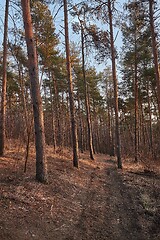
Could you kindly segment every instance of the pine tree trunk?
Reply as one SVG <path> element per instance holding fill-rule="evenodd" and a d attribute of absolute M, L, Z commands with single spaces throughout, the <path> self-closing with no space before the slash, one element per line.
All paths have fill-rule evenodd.
<path fill-rule="evenodd" d="M 54 98 L 55 106 L 55 110 L 56 116 L 55 114 L 56 122 L 55 137 L 57 146 L 60 146 L 58 147 L 62 146 L 62 138 L 61 134 L 62 132 L 60 122 L 60 106 L 58 94 L 57 83 L 57 81 L 52 71 L 52 77 L 54 88 Z"/>
<path fill-rule="evenodd" d="M 135 32 L 135 60 L 134 58 L 135 64 L 134 62 L 135 66 L 134 65 L 135 69 L 134 68 L 135 72 L 134 85 L 134 96 L 135 112 L 135 162 L 139 161 L 138 160 L 138 153 L 139 149 L 138 144 L 138 138 L 139 126 L 139 122 L 138 117 L 139 119 L 138 108 L 138 83 L 137 68 L 137 41 L 136 30 Z"/>
<path fill-rule="evenodd" d="M 107 133 L 108 139 L 108 144 L 107 153 L 111 156 L 113 156 L 114 155 L 113 148 L 112 130 L 111 119 L 111 107 L 109 102 L 108 99 L 111 98 L 111 97 L 108 91 L 109 87 L 109 84 L 106 80 L 106 105 L 107 119 L 107 123 L 108 135 Z"/>
<path fill-rule="evenodd" d="M 115 140 L 116 146 L 117 164 L 120 169 L 122 168 L 121 156 L 120 147 L 120 141 L 119 124 L 118 107 L 118 83 L 116 73 L 115 53 L 114 43 L 113 32 L 112 15 L 111 2 L 112 1 L 108 0 L 108 7 L 110 31 L 110 35 L 111 51 L 112 69 L 113 82 L 114 86 L 114 92 L 115 110 L 115 136 L 116 142 Z"/>
<path fill-rule="evenodd" d="M 159 119 L 160 117 L 160 72 L 158 62 L 158 53 L 156 37 L 155 31 L 153 11 L 154 2 L 153 0 L 149 0 L 149 12 L 150 22 L 150 26 L 152 38 L 152 48 L 154 60 L 155 73 L 156 79 L 157 89 L 158 105 Z"/>
<path fill-rule="evenodd" d="M 7 77 L 7 47 L 8 29 L 8 23 L 9 5 L 9 0 L 6 0 L 5 13 L 4 31 L 3 48 L 3 72 L 2 89 L 1 104 L 1 108 L 0 125 L 0 156 L 3 156 L 5 151 L 5 141 L 6 135 L 5 137 L 6 127 L 6 123 L 5 125 L 6 117 L 6 95 Z"/>
<path fill-rule="evenodd" d="M 93 143 L 92 131 L 91 122 L 91 118 L 89 102 L 89 97 L 88 84 L 86 79 L 85 66 L 84 48 L 84 36 L 83 27 L 81 23 L 81 36 L 82 52 L 82 68 L 83 76 L 85 91 L 85 100 L 86 112 L 87 120 L 88 136 L 88 141 L 90 154 L 90 158 L 93 160 L 94 160 L 94 156 Z"/>
<path fill-rule="evenodd" d="M 22 67 L 18 61 L 17 61 L 19 76 L 19 81 L 21 89 L 21 101 L 23 105 L 23 109 L 25 125 L 24 133 L 25 137 L 24 135 L 26 147 L 25 160 L 24 172 L 26 172 L 27 168 L 27 164 L 29 155 L 29 148 L 31 135 L 32 125 L 33 121 L 32 120 L 30 121 L 28 112 L 27 108 L 25 92 L 24 79 L 22 71 Z"/>
<path fill-rule="evenodd" d="M 38 67 L 36 51 L 33 35 L 33 31 L 32 24 L 30 9 L 30 1 L 28 0 L 21 0 L 21 4 L 23 13 L 23 18 L 25 31 L 25 35 L 27 47 L 28 59 L 28 63 L 29 73 L 31 84 L 31 91 L 33 106 L 34 122 L 35 132 L 35 136 L 36 158 L 36 179 L 40 182 L 46 182 L 47 180 L 47 164 L 45 152 L 45 138 L 44 129 L 43 114 L 42 101 L 40 93 L 39 81 L 38 72 Z"/>
<path fill-rule="evenodd" d="M 153 158 L 156 158 L 153 147 L 153 137 L 152 124 L 152 120 L 151 105 L 150 101 L 149 88 L 149 80 L 148 78 L 147 85 L 147 99 L 148 105 L 149 119 L 149 137 L 150 141 L 149 139 L 150 143 L 150 149 L 152 153 Z"/>
<path fill-rule="evenodd" d="M 83 141 L 84 141 L 83 137 L 83 133 L 82 120 L 81 112 L 80 101 L 79 94 L 77 91 L 77 97 L 78 107 L 78 111 L 79 125 L 79 147 L 81 151 L 82 154 L 84 151 L 84 146 Z"/>
<path fill-rule="evenodd" d="M 49 71 L 49 84 L 50 94 L 51 108 L 51 120 L 52 134 L 52 143 L 54 148 L 54 152 L 56 152 L 56 143 L 55 128 L 55 122 L 54 109 L 53 98 L 53 94 L 51 82 L 51 74 Z"/>
<path fill-rule="evenodd" d="M 70 107 L 71 119 L 72 135 L 73 153 L 73 165 L 78 168 L 78 144 L 77 127 L 75 113 L 74 99 L 73 92 L 73 85 L 72 81 L 71 64 L 70 56 L 69 41 L 68 24 L 68 13 L 67 4 L 67 0 L 65 0 L 63 1 L 64 5 L 64 12 L 65 30 L 65 38 L 66 56 L 66 61 L 67 75 L 68 81 L 69 95 Z"/>

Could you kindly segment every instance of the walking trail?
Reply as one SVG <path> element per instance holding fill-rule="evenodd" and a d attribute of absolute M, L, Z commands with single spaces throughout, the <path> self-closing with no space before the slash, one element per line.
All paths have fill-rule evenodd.
<path fill-rule="evenodd" d="M 22 172 L 24 163 L 20 158 L 19 163 L 11 153 L 4 158 L 0 158 L 0 239 L 3 240 L 102 240 L 156 240 L 160 239 L 159 226 L 160 215 L 159 208 L 160 199 L 158 194 L 160 183 L 159 175 L 153 175 L 138 174 L 143 172 L 127 170 L 117 170 L 116 164 L 115 160 L 103 155 L 97 155 L 95 161 L 88 160 L 85 154 L 81 156 L 79 169 L 74 169 L 70 158 L 68 154 L 52 156 L 48 154 L 49 170 L 49 183 L 45 185 L 38 183 L 34 180 L 35 169 L 35 164 L 32 155 L 29 161 L 26 175 Z"/>

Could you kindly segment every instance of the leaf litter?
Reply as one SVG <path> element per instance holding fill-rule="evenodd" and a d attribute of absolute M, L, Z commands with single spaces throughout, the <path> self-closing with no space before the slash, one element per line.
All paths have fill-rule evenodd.
<path fill-rule="evenodd" d="M 139 163 L 135 165 L 132 161 L 123 161 L 124 166 L 123 170 L 117 170 L 115 159 L 98 153 L 95 161 L 90 160 L 87 152 L 80 155 L 80 168 L 76 169 L 72 167 L 72 158 L 70 149 L 62 149 L 58 154 L 54 154 L 51 147 L 47 146 L 47 152 L 49 175 L 49 182 L 46 186 L 35 181 L 35 156 L 34 149 L 31 151 L 26 174 L 23 173 L 24 164 L 23 151 L 16 154 L 16 149 L 11 145 L 12 149 L 8 149 L 6 157 L 0 158 L 0 212 L 1 216 L 0 223 L 0 240 L 29 240 L 33 239 L 42 240 L 97 240 L 151 240 L 160 240 L 159 224 L 160 220 L 160 177 L 159 173 L 148 175 L 145 173 L 143 164 Z"/>

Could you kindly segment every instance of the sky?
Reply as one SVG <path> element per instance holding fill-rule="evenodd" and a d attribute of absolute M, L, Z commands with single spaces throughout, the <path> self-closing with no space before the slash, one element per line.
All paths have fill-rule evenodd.
<path fill-rule="evenodd" d="M 2 35 L 3 33 L 2 24 L 4 20 L 4 6 L 5 8 L 4 4 L 5 6 L 5 1 L 1 0 L 0 1 L 0 44 L 2 44 Z"/>
<path fill-rule="evenodd" d="M 2 35 L 3 31 L 2 27 L 3 27 L 4 16 L 5 6 L 5 0 L 0 0 L 0 35 Z M 55 24 L 58 25 L 62 24 L 63 13 L 62 12 L 56 17 L 56 21 Z M 120 6 L 124 1 L 126 0 L 121 0 L 120 2 Z M 70 37 L 72 40 L 73 36 L 72 33 L 69 34 L 71 35 Z M 53 16 L 55 13 L 55 11 L 53 11 Z M 1 38 L 1 42 L 2 40 L 2 36 L 0 36 Z M 10 22 L 11 24 L 11 19 L 9 20 Z"/>
<path fill-rule="evenodd" d="M 3 26 L 4 18 L 5 4 L 5 0 L 0 0 L 0 47 L 1 49 L 3 38 Z M 55 22 L 55 26 L 58 26 L 63 25 L 63 9 L 56 17 Z M 106 63 L 103 63 L 99 65 L 97 65 L 96 61 L 92 57 L 89 61 L 91 66 L 92 65 L 97 66 L 99 72 L 100 71 L 105 67 Z M 118 29 L 115 29 L 114 33 L 116 36 L 117 32 L 119 32 L 118 35 L 116 42 L 116 44 L 120 51 L 121 44 L 122 46 L 121 35 Z M 78 43 L 79 41 L 79 36 L 72 33 L 74 32 L 70 31 L 70 40 L 74 41 Z M 121 8 L 124 1 L 125 0 L 121 0 L 119 6 L 118 4 L 119 9 Z M 9 27 L 12 23 L 12 20 L 13 19 L 9 18 Z M 56 9 L 55 11 L 53 7 L 53 16 L 56 12 Z M 64 30 L 61 27 L 62 31 Z M 59 29 L 59 27 L 56 28 Z M 71 19 L 70 20 L 71 22 Z"/>

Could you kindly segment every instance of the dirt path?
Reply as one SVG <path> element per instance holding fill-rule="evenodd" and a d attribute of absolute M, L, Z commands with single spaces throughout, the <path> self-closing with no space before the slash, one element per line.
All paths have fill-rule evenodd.
<path fill-rule="evenodd" d="M 70 235 L 67 239 L 96 239 L 98 240 L 103 239 L 116 240 L 120 239 L 125 240 L 139 240 L 146 239 L 142 234 L 141 228 L 138 223 L 138 220 L 136 212 L 134 209 L 133 203 L 131 197 L 124 186 L 120 177 L 116 169 L 115 162 L 110 160 L 105 159 L 100 162 L 101 167 L 95 168 L 91 175 L 90 181 L 88 185 L 88 189 L 85 194 L 85 198 L 82 204 L 83 205 L 83 209 L 81 214 L 79 220 L 74 229 L 74 234 Z"/>
<path fill-rule="evenodd" d="M 21 162 L 15 168 L 15 162 L 4 159 L 0 159 L 0 212 L 1 216 L 0 221 L 0 240 L 97 240 L 147 240 L 151 239 L 158 240 L 160 235 L 156 230 L 153 235 L 146 231 L 146 223 L 150 220 L 147 215 L 141 204 L 138 189 L 130 187 L 126 179 L 127 173 L 117 171 L 115 161 L 111 160 L 103 155 L 99 155 L 94 163 L 84 157 L 80 161 L 80 169 L 78 170 L 72 168 L 71 162 L 67 157 L 59 158 L 48 157 L 50 170 L 49 175 L 50 175 L 49 184 L 45 185 L 39 184 L 34 181 L 34 162 L 30 163 L 27 175 L 23 175 Z"/>

